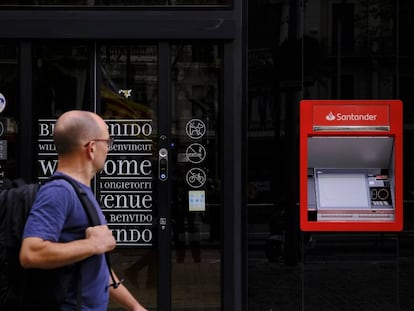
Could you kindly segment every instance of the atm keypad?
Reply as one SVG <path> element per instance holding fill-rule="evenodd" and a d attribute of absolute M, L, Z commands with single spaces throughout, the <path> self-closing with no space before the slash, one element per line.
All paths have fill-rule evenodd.
<path fill-rule="evenodd" d="M 370 188 L 370 195 L 371 203 L 372 207 L 392 207 L 392 201 L 390 189 L 390 184 L 388 176 L 380 175 L 382 176 L 372 176 L 368 177 L 369 184 Z"/>

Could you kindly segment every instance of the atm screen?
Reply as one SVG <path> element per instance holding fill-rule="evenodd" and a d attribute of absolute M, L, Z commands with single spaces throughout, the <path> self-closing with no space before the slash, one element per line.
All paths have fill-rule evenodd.
<path fill-rule="evenodd" d="M 366 172 L 351 172 L 332 170 L 315 169 L 318 209 L 370 209 L 370 202 Z"/>

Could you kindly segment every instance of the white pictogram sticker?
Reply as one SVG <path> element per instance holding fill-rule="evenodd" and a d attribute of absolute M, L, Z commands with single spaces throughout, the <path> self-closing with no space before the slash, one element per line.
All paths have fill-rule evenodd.
<path fill-rule="evenodd" d="M 194 212 L 200 211 L 204 211 L 206 210 L 205 205 L 205 191 L 203 190 L 190 190 L 189 192 L 188 190 L 189 204 L 189 211 L 196 211 Z"/>
<path fill-rule="evenodd" d="M 6 106 L 6 100 L 3 94 L 1 92 L 0 95 L 0 113 L 3 112 Z"/>
<path fill-rule="evenodd" d="M 196 168 L 192 168 L 187 172 L 186 177 L 187 184 L 191 187 L 195 188 L 199 188 L 201 187 L 205 184 L 206 180 L 206 174 L 202 169 Z"/>
<path fill-rule="evenodd" d="M 200 163 L 205 159 L 206 155 L 206 151 L 204 147 L 200 144 L 198 143 L 194 143 L 187 147 L 186 152 L 186 157 L 189 162 L 197 164 L 198 163 Z"/>
<path fill-rule="evenodd" d="M 206 131 L 206 127 L 204 123 L 204 122 L 199 119 L 192 119 L 186 123 L 186 130 L 187 136 L 193 139 L 198 139 L 204 136 L 204 135 Z"/>

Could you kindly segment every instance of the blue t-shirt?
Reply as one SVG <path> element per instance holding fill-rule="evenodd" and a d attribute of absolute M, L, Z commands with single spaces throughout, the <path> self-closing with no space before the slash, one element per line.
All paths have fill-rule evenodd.
<path fill-rule="evenodd" d="M 38 237 L 42 239 L 57 242 L 69 242 L 74 240 L 83 239 L 85 236 L 85 229 L 90 226 L 86 213 L 73 187 L 66 180 L 58 179 L 46 183 L 41 187 L 37 195 L 26 224 L 23 237 Z M 82 299 L 82 310 L 87 311 L 106 311 L 109 297 L 109 291 L 107 287 L 109 280 L 109 274 L 104 255 L 90 257 L 83 261 L 81 265 Z M 63 311 L 69 311 L 76 310 L 77 300 L 77 286 L 78 280 L 75 272 L 73 277 L 70 281 L 71 285 L 61 309 Z M 95 203 L 102 224 L 106 223 L 104 216 L 90 188 L 83 184 L 79 183 L 86 193 L 91 201 Z"/>

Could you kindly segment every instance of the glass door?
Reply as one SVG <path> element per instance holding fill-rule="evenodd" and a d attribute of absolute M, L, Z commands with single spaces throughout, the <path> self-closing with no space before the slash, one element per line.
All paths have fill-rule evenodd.
<path fill-rule="evenodd" d="M 56 162 L 51 136 L 54 121 L 61 112 L 70 109 L 86 109 L 97 112 L 105 119 L 115 142 L 109 153 L 104 169 L 94 179 L 94 190 L 119 245 L 112 255 L 113 268 L 140 302 L 151 310 L 221 310 L 222 246 L 222 147 L 221 139 L 222 89 L 222 50 L 220 45 L 212 43 L 190 43 L 158 42 L 154 43 L 98 42 L 71 42 L 49 41 L 32 43 L 33 107 L 37 137 L 34 142 L 37 153 L 37 179 L 45 178 L 53 172 Z M 110 304 L 110 310 L 117 310 L 117 305 Z"/>
<path fill-rule="evenodd" d="M 171 44 L 171 80 L 172 122 L 171 133 L 173 150 L 172 155 L 171 204 L 172 244 L 171 272 L 172 276 L 172 310 L 221 310 L 222 224 L 221 186 L 222 182 L 221 137 L 220 116 L 222 112 L 221 97 L 221 82 L 222 62 L 220 46 L 215 44 L 202 44 Z"/>
<path fill-rule="evenodd" d="M 125 279 L 125 285 L 131 290 L 141 303 L 152 310 L 159 310 L 157 301 L 160 294 L 158 290 L 158 264 L 160 264 L 158 249 L 159 240 L 157 223 L 159 206 L 157 198 L 159 194 L 158 189 L 157 167 L 159 120 L 158 116 L 159 96 L 159 65 L 158 46 L 154 44 L 115 44 L 97 43 L 95 64 L 96 80 L 96 108 L 108 123 L 110 134 L 115 138 L 114 145 L 107 158 L 105 169 L 96 179 L 96 193 L 101 200 L 103 209 L 117 242 L 117 248 L 113 255 L 116 272 Z"/>

